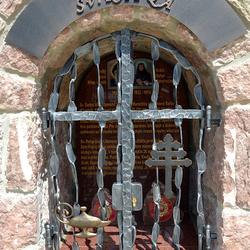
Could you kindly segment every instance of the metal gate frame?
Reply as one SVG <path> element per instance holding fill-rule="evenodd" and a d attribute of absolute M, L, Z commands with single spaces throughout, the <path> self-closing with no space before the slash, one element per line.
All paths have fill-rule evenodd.
<path fill-rule="evenodd" d="M 98 157 L 98 169 L 97 173 L 98 195 L 101 206 L 100 220 L 104 221 L 106 217 L 103 176 L 102 168 L 104 164 L 105 156 L 106 152 L 102 144 L 102 135 L 105 122 L 111 120 L 117 120 L 118 124 L 117 139 L 118 137 L 117 154 L 117 183 L 113 187 L 116 194 L 113 198 L 118 200 L 116 203 L 120 241 L 120 249 L 128 250 L 133 249 L 136 236 L 136 228 L 133 222 L 133 218 L 132 211 L 136 210 L 133 206 L 132 202 L 133 194 L 133 188 L 137 189 L 140 197 L 140 187 L 136 187 L 137 184 L 131 182 L 133 175 L 133 170 L 135 162 L 135 136 L 133 126 L 133 120 L 142 119 L 151 119 L 153 126 L 156 119 L 175 119 L 176 124 L 181 125 L 182 119 L 200 119 L 200 135 L 199 148 L 196 155 L 198 170 L 198 176 L 197 221 L 199 250 L 202 250 L 203 240 L 206 239 L 206 248 L 211 249 L 211 239 L 210 226 L 205 224 L 205 220 L 203 204 L 201 178 L 206 168 L 206 155 L 202 147 L 203 135 L 206 121 L 207 130 L 211 130 L 211 106 L 205 107 L 205 99 L 199 75 L 182 53 L 172 45 L 151 35 L 140 33 L 126 29 L 121 30 L 95 39 L 77 48 L 65 64 L 60 72 L 56 77 L 54 81 L 54 87 L 49 100 L 48 112 L 44 107 L 42 111 L 43 127 L 43 131 L 46 132 L 50 122 L 51 130 L 51 143 L 52 153 L 50 161 L 50 170 L 51 182 L 53 190 L 53 207 L 56 208 L 61 205 L 58 203 L 57 192 L 56 178 L 59 167 L 59 160 L 56 150 L 56 138 L 55 133 L 56 125 L 56 121 L 67 121 L 69 127 L 66 148 L 68 159 L 70 163 L 76 190 L 75 202 L 72 209 L 72 216 L 77 217 L 80 213 L 80 206 L 78 202 L 78 182 L 75 163 L 76 159 L 71 143 L 72 139 L 72 123 L 75 121 L 98 121 L 101 129 L 100 149 Z M 145 110 L 131 110 L 133 98 L 133 88 L 134 76 L 133 71 L 132 46 L 132 41 L 140 36 L 152 39 L 151 52 L 153 63 L 153 89 L 149 109 Z M 98 83 L 97 93 L 98 101 L 98 107 L 97 111 L 78 111 L 74 101 L 74 84 L 77 75 L 76 60 L 90 52 L 93 50 L 94 61 L 97 67 Z M 104 96 L 104 91 L 100 81 L 99 67 L 100 61 L 100 54 L 98 42 L 107 38 L 112 38 L 116 40 L 116 44 L 115 51 L 118 63 L 119 78 L 117 87 L 118 99 L 116 110 L 112 111 L 105 111 L 103 108 Z M 159 47 L 171 53 L 178 62 L 175 64 L 173 77 L 175 109 L 165 109 L 157 110 L 157 104 L 159 86 L 155 76 L 154 62 L 159 59 Z M 177 87 L 181 77 L 181 67 L 192 71 L 195 77 L 196 84 L 194 88 L 194 94 L 200 109 L 182 109 L 177 102 Z M 71 80 L 69 84 L 69 96 L 70 100 L 68 108 L 66 112 L 57 112 L 59 97 L 60 86 L 65 75 L 71 73 Z M 52 246 L 52 237 L 55 250 L 59 250 L 59 223 L 57 219 L 57 210 L 52 215 L 51 223 L 46 226 L 46 232 L 47 246 Z M 156 184 L 154 187 L 154 200 L 156 207 L 156 217 L 152 232 L 152 249 L 157 249 L 157 241 L 159 234 L 159 225 L 157 219 L 157 212 L 159 209 L 159 188 Z M 180 226 L 179 228 L 180 214 L 179 204 L 174 207 L 173 215 L 175 224 L 173 235 L 173 242 L 179 250 Z M 103 227 L 97 229 L 98 244 L 96 249 L 102 249 L 103 237 Z M 178 175 L 176 182 L 180 191 L 182 179 L 182 175 Z M 73 250 L 78 250 L 79 248 L 75 240 L 74 241 Z M 154 137 L 153 150 L 157 150 Z"/>

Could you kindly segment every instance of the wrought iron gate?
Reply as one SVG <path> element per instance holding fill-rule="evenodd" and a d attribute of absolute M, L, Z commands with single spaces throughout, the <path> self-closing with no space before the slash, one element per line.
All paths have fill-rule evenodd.
<path fill-rule="evenodd" d="M 117 212 L 120 243 L 120 249 L 133 249 L 136 236 L 136 229 L 132 213 L 142 209 L 142 190 L 141 183 L 132 183 L 133 171 L 135 160 L 135 136 L 133 126 L 133 120 L 144 119 L 151 119 L 153 128 L 152 133 L 153 141 L 151 157 L 145 162 L 149 167 L 156 166 L 156 179 L 153 189 L 153 198 L 155 205 L 155 221 L 152 230 L 152 249 L 157 249 L 157 241 L 159 234 L 159 202 L 161 198 L 158 180 L 158 166 L 166 165 L 165 190 L 165 196 L 169 198 L 172 194 L 171 179 L 171 166 L 176 165 L 175 184 L 178 190 L 177 201 L 173 211 L 174 224 L 173 241 L 177 249 L 179 249 L 180 229 L 179 225 L 180 219 L 180 207 L 182 175 L 182 166 L 189 166 L 192 162 L 188 159 L 184 159 L 185 153 L 182 148 L 182 119 L 200 119 L 199 148 L 196 155 L 198 170 L 197 226 L 198 232 L 199 250 L 202 249 L 203 240 L 205 240 L 207 249 L 210 249 L 210 227 L 205 224 L 203 205 L 201 179 L 202 175 L 206 169 L 206 155 L 202 147 L 203 135 L 206 121 L 207 130 L 211 128 L 211 106 L 205 107 L 205 99 L 199 76 L 184 55 L 172 45 L 153 36 L 124 29 L 123 30 L 100 37 L 77 48 L 56 77 L 54 83 L 54 88 L 49 101 L 48 110 L 43 109 L 43 130 L 46 131 L 50 121 L 51 131 L 51 143 L 52 153 L 50 161 L 50 172 L 53 191 L 53 206 L 56 212 L 52 214 L 51 224 L 46 226 L 46 232 L 47 246 L 52 245 L 51 239 L 53 239 L 55 249 L 59 250 L 59 222 L 58 207 L 65 203 L 58 204 L 56 178 L 59 167 L 59 160 L 56 150 L 56 139 L 55 135 L 56 121 L 68 121 L 68 139 L 66 145 L 67 156 L 70 163 L 76 190 L 75 202 L 71 210 L 71 218 L 69 224 L 74 227 L 79 227 L 84 231 L 76 237 L 93 237 L 87 230 L 88 227 L 98 227 L 97 232 L 98 245 L 96 249 L 102 249 L 103 237 L 103 227 L 109 223 L 104 222 L 106 218 L 105 199 L 103 189 L 105 185 L 103 179 L 103 168 L 106 152 L 102 141 L 105 122 L 111 120 L 116 120 L 118 124 L 117 135 L 117 182 L 113 184 L 112 193 L 112 199 L 113 207 Z M 100 130 L 100 147 L 98 157 L 97 181 L 98 187 L 98 197 L 101 205 L 100 220 L 94 219 L 96 224 L 88 224 L 88 216 L 85 212 L 86 208 L 78 205 L 78 181 L 75 163 L 76 159 L 72 146 L 72 122 L 81 120 L 99 121 Z M 149 110 L 131 110 L 133 98 L 134 67 L 132 56 L 132 41 L 140 36 L 152 39 L 151 50 L 153 64 L 153 88 Z M 74 101 L 74 83 L 77 75 L 76 60 L 90 52 L 93 50 L 93 55 L 97 70 L 98 82 L 97 90 L 98 106 L 97 111 L 78 111 Z M 104 91 L 100 81 L 100 55 L 98 41 L 111 37 L 116 40 L 115 52 L 118 63 L 118 73 L 117 93 L 118 103 L 115 111 L 105 111 L 103 107 L 104 99 Z M 159 57 L 159 47 L 171 53 L 178 62 L 175 64 L 173 77 L 175 109 L 157 109 L 157 103 L 159 87 L 155 72 L 155 62 Z M 177 89 L 181 76 L 181 67 L 193 72 L 196 82 L 194 89 L 194 94 L 200 109 L 193 109 L 185 110 L 178 104 Z M 154 123 L 158 119 L 174 119 L 175 123 L 180 129 L 181 143 L 173 143 L 171 135 L 166 135 L 164 142 L 156 143 Z M 69 73 L 71 74 L 71 80 L 69 84 L 69 103 L 67 112 L 57 112 L 60 87 L 63 77 Z M 74 239 L 73 250 L 80 249 Z M 166 151 L 160 151 L 163 147 Z"/>

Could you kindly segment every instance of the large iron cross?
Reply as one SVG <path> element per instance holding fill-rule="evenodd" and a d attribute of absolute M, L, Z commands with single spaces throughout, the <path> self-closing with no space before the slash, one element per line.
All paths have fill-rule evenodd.
<path fill-rule="evenodd" d="M 173 195 L 172 188 L 172 166 L 184 166 L 188 167 L 192 164 L 191 160 L 187 158 L 183 159 L 183 158 L 186 154 L 186 153 L 183 149 L 182 151 L 181 145 L 179 142 L 175 141 L 173 143 L 173 137 L 169 134 L 167 134 L 164 139 L 164 142 L 160 141 L 160 142 L 156 144 L 157 150 L 161 150 L 165 148 L 165 151 L 160 151 L 154 150 L 150 153 L 153 158 L 146 160 L 145 164 L 150 167 L 155 166 L 165 166 L 165 190 L 164 195 L 168 198 L 169 198 Z M 164 157 L 166 159 L 159 159 L 160 157 Z M 172 148 L 176 149 L 176 151 L 173 151 Z M 175 159 L 172 158 L 175 157 Z"/>
<path fill-rule="evenodd" d="M 112 191 L 112 201 L 118 211 L 118 221 L 120 244 L 120 249 L 129 250 L 133 249 L 136 236 L 136 229 L 134 225 L 132 211 L 137 211 L 141 209 L 142 205 L 142 196 L 141 185 L 132 182 L 135 159 L 135 137 L 133 127 L 133 120 L 180 119 L 200 119 L 207 118 L 208 129 L 210 128 L 211 118 L 211 112 L 205 111 L 203 103 L 203 92 L 198 74 L 185 57 L 176 48 L 164 41 L 150 35 L 124 29 L 120 31 L 105 35 L 76 48 L 73 54 L 65 64 L 59 74 L 55 78 L 53 91 L 51 95 L 48 107 L 48 113 L 45 108 L 43 111 L 43 129 L 45 133 L 48 127 L 48 121 L 51 121 L 51 138 L 52 152 L 56 154 L 55 125 L 57 121 L 66 121 L 70 123 L 74 121 L 97 121 L 103 124 L 105 121 L 116 120 L 118 124 L 117 135 L 118 146 L 117 147 L 117 183 L 112 184 L 115 192 Z M 156 61 L 159 56 L 159 48 L 169 52 L 177 59 L 180 66 L 193 72 L 197 83 L 194 91 L 196 99 L 201 108 L 196 110 L 192 109 L 157 109 L 157 101 L 159 88 L 158 84 L 154 84 L 151 97 L 152 103 L 148 109 L 142 110 L 131 110 L 133 101 L 133 91 L 134 67 L 132 57 L 132 41 L 138 36 L 146 37 L 152 39 L 152 59 Z M 76 60 L 88 54 L 92 49 L 94 61 L 97 67 L 98 77 L 98 85 L 97 89 L 98 103 L 99 108 L 95 111 L 77 111 L 74 101 L 74 93 L 73 88 L 77 73 L 77 68 Z M 109 111 L 103 110 L 104 94 L 99 75 L 100 53 L 98 45 L 99 41 L 111 37 L 116 40 L 116 48 L 117 60 L 120 66 L 119 74 L 120 78 L 117 87 L 117 105 L 116 110 Z M 171 174 L 171 167 L 180 165 L 189 166 L 192 162 L 188 159 L 181 159 L 187 154 L 181 149 L 181 145 L 177 142 L 172 142 L 173 138 L 168 134 L 163 142 L 159 142 L 156 147 L 160 150 L 165 148 L 165 151 L 153 151 L 151 154 L 153 158 L 146 161 L 147 166 L 166 166 L 166 187 L 165 196 L 169 198 L 172 194 Z M 67 111 L 57 111 L 59 99 L 60 87 L 64 76 L 71 72 L 70 91 L 70 103 Z M 57 173 L 59 165 L 58 161 L 52 161 L 51 168 L 52 186 L 56 186 L 55 177 Z M 98 181 L 100 189 L 100 199 L 106 200 L 102 192 L 103 186 L 103 175 L 100 170 L 98 176 Z M 101 246 L 103 241 L 102 232 L 98 230 L 98 250 Z M 69 159 L 72 164 L 75 172 L 75 158 L 72 153 L 68 153 Z M 98 156 L 99 171 L 103 165 L 104 159 Z M 181 71 L 178 71 L 178 77 L 176 72 L 173 77 L 177 79 L 181 77 Z M 52 221 L 53 228 L 58 228 L 57 233 L 58 235 L 59 226 Z M 154 238 L 156 238 L 158 227 L 153 232 Z M 78 182 L 76 177 L 74 181 L 78 191 Z M 53 196 L 57 197 L 57 192 L 54 187 Z M 55 197 L 54 202 L 54 207 L 56 207 L 57 201 Z M 68 148 L 67 152 L 71 152 L 71 144 Z M 179 150 L 172 152 L 172 148 Z M 165 156 L 165 160 L 160 159 Z M 102 131 L 103 125 L 100 125 Z"/>

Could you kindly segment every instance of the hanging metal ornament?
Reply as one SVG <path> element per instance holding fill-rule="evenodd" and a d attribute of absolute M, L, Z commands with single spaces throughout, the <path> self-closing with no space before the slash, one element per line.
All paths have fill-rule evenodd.
<path fill-rule="evenodd" d="M 160 213 L 160 207 L 159 203 L 161 199 L 160 189 L 159 184 L 159 173 L 158 166 L 156 166 L 156 180 L 154 184 L 153 185 L 153 200 L 155 204 L 155 212 L 154 223 L 152 231 L 152 249 L 155 250 L 157 249 L 157 242 L 159 235 L 160 229 L 159 225 Z M 153 73 L 153 89 L 151 97 L 151 102 L 149 106 L 150 111 L 151 110 L 157 110 L 157 104 L 159 89 L 159 84 L 157 80 L 156 81 L 155 66 L 155 61 L 159 59 L 159 45 L 157 40 L 152 40 L 151 47 L 151 55 L 153 62 L 152 61 Z M 153 141 L 152 150 L 157 150 L 155 134 L 155 124 L 156 120 L 152 119 L 151 121 L 152 123 Z"/>
<path fill-rule="evenodd" d="M 180 243 L 180 231 L 181 233 L 180 224 L 180 211 L 181 191 L 181 187 L 183 176 L 183 170 L 182 168 L 179 164 L 175 172 L 175 185 L 177 189 L 177 195 L 175 207 L 174 206 L 173 213 L 174 226 L 173 237 L 173 242 L 178 250 L 180 250 L 179 241 Z M 176 63 L 174 70 L 173 78 L 174 90 L 173 97 L 174 95 L 174 101 L 175 109 L 181 109 L 183 108 L 179 105 L 178 104 L 178 98 L 177 94 L 178 92 L 177 90 L 181 76 L 181 67 L 179 63 Z M 183 140 L 182 125 L 183 119 L 179 118 L 175 118 L 174 121 L 175 125 L 179 127 L 180 138 L 180 142 L 181 148 L 180 146 L 179 150 L 183 150 Z M 180 160 L 180 157 L 176 158 Z"/>
<path fill-rule="evenodd" d="M 104 193 L 103 189 L 104 187 L 103 172 L 103 168 L 106 154 L 106 150 L 103 146 L 103 132 L 106 122 L 104 121 L 99 121 L 99 125 L 101 130 L 100 135 L 100 147 L 98 155 L 98 164 L 97 177 L 98 193 L 98 197 L 100 205 L 100 219 L 103 221 L 107 220 L 106 219 L 106 211 L 105 204 L 106 206 Z M 100 53 L 98 43 L 97 45 L 97 41 L 93 46 L 93 53 L 94 61 L 96 65 L 97 69 L 98 85 L 97 89 L 98 107 L 98 111 L 101 112 L 105 109 L 103 109 L 104 99 L 104 91 L 103 87 L 100 83 L 100 71 L 99 67 L 100 61 Z M 97 229 L 97 245 L 96 249 L 102 250 L 103 238 L 103 227 L 101 227 Z"/>

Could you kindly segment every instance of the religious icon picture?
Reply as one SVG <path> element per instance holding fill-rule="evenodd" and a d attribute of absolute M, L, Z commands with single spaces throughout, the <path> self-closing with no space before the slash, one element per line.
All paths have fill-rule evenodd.
<path fill-rule="evenodd" d="M 135 89 L 140 88 L 150 88 L 152 87 L 153 79 L 152 72 L 153 74 L 152 67 L 152 60 L 143 58 L 139 58 L 134 60 L 134 80 L 133 84 Z M 108 88 L 111 89 L 115 89 L 117 88 L 118 78 L 118 64 L 116 59 L 107 62 L 107 72 Z"/>
<path fill-rule="evenodd" d="M 116 59 L 114 60 L 112 60 L 107 63 L 107 73 L 108 87 L 112 89 L 116 89 L 117 88 L 118 78 L 117 76 L 118 72 L 118 64 Z"/>
<path fill-rule="evenodd" d="M 153 81 L 152 76 L 152 60 L 143 58 L 139 58 L 141 59 L 135 59 L 134 62 L 135 75 L 134 76 L 134 86 L 137 87 L 148 87 L 152 86 Z"/>

